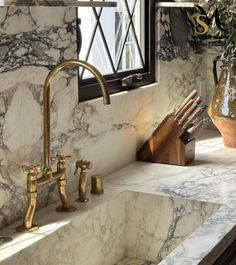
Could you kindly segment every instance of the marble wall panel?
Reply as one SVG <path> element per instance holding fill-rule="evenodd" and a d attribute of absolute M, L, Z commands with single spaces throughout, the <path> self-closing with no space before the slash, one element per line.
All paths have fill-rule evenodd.
<path fill-rule="evenodd" d="M 157 10 L 157 69 L 156 73 L 157 83 L 146 87 L 112 96 L 112 104 L 108 106 L 103 106 L 101 98 L 78 104 L 78 94 L 77 77 L 66 73 L 59 75 L 52 86 L 51 95 L 51 148 L 53 154 L 60 153 L 72 155 L 73 159 L 68 164 L 69 192 L 75 191 L 78 183 L 78 176 L 75 172 L 75 161 L 82 158 L 93 161 L 93 168 L 89 173 L 106 175 L 136 160 L 136 151 L 152 132 L 167 113 L 172 112 L 192 89 L 197 88 L 202 94 L 206 95 L 206 48 L 200 39 L 195 39 L 190 25 L 184 11 L 176 10 L 176 14 L 167 10 Z M 77 57 L 76 20 L 76 13 L 74 8 L 57 8 L 34 7 L 30 8 L 0 8 L 0 78 L 1 82 L 0 91 L 0 228 L 14 221 L 22 216 L 26 203 L 26 176 L 21 169 L 21 164 L 36 163 L 41 163 L 43 150 L 42 127 L 43 120 L 42 103 L 42 89 L 43 83 L 51 67 L 60 61 Z M 42 188 L 39 192 L 39 208 L 59 198 L 54 184 Z M 175 25 L 184 26 L 184 35 L 179 34 L 180 28 Z"/>
<path fill-rule="evenodd" d="M 50 9 L 43 7 L 21 8 L 0 8 L 0 78 L 1 82 L 0 93 L 0 113 L 0 192 L 1 196 L 0 205 L 0 227 L 12 222 L 21 216 L 24 210 L 26 202 L 25 194 L 26 182 L 26 178 L 21 169 L 21 164 L 34 163 L 40 163 L 42 155 L 42 87 L 47 74 L 53 65 L 62 60 L 72 58 L 76 56 L 76 37 L 75 8 L 54 8 Z M 68 76 L 64 73 L 58 79 L 55 85 L 59 86 L 61 90 L 66 88 L 69 85 L 75 87 L 70 93 L 72 98 L 76 92 L 77 80 Z M 39 194 L 39 208 L 47 204 L 50 187 L 44 187 Z M 51 98 L 53 103 L 58 101 L 57 90 L 53 88 Z M 52 115 L 52 127 L 54 128 L 58 118 L 55 111 L 56 107 L 51 106 L 54 108 L 54 115 Z M 69 116 L 71 113 L 71 109 L 64 112 L 65 126 Z M 60 127 L 62 132 L 64 127 Z"/>

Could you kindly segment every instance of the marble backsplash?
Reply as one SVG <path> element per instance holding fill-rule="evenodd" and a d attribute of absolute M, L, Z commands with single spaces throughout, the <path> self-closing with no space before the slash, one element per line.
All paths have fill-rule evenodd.
<path fill-rule="evenodd" d="M 93 168 L 89 173 L 106 175 L 123 167 L 136 159 L 136 151 L 166 114 L 174 109 L 190 91 L 196 88 L 207 97 L 211 89 L 207 88 L 207 68 L 206 49 L 200 40 L 193 41 L 188 26 L 185 38 L 178 42 L 168 11 L 161 10 L 157 15 L 157 70 L 156 74 L 158 83 L 135 90 L 114 95 L 111 98 L 112 102 L 111 106 L 104 106 L 101 99 L 92 100 L 78 104 L 78 92 L 77 77 L 72 77 L 65 73 L 59 76 L 52 87 L 51 96 L 51 114 L 52 153 L 70 154 L 74 158 L 68 163 L 67 172 L 70 192 L 74 192 L 78 184 L 78 177 L 75 173 L 75 161 L 79 159 L 87 159 L 93 162 Z M 21 164 L 42 163 L 43 142 L 42 135 L 42 86 L 47 74 L 53 65 L 62 60 L 77 57 L 76 28 L 76 15 L 75 8 L 57 8 L 34 7 L 30 8 L 0 8 L 0 77 L 1 81 L 0 94 L 0 228 L 14 221 L 22 216 L 26 203 L 26 176 L 21 169 Z M 59 198 L 54 184 L 43 187 L 39 192 L 39 208 Z M 178 13 L 180 21 L 186 17 Z"/>

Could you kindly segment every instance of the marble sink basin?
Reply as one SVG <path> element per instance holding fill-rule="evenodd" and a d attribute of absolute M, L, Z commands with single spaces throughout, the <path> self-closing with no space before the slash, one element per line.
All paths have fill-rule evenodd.
<path fill-rule="evenodd" d="M 209 217 L 219 208 L 219 205 L 210 203 L 196 201 L 180 198 L 175 198 L 150 194 L 133 192 L 125 192 L 124 219 L 124 239 L 123 243 L 124 249 L 124 254 L 125 258 L 113 264 L 120 265 L 146 265 L 157 264 L 159 263 L 191 234 Z M 112 264 L 111 262 L 106 264 Z"/>
<path fill-rule="evenodd" d="M 64 219 L 58 220 L 58 218 L 63 216 L 57 213 L 51 218 L 55 218 L 59 221 L 49 223 L 47 210 L 40 212 L 41 225 L 40 229 L 36 232 L 32 234 L 18 234 L 12 245 L 6 246 L 0 249 L 0 265 L 26 265 L 31 264 L 44 265 L 48 264 L 67 265 L 145 265 L 158 264 L 190 235 L 209 217 L 219 208 L 219 205 L 215 204 L 184 199 L 130 191 L 124 191 L 115 197 L 103 203 L 91 207 L 93 200 L 97 202 L 101 197 L 95 197 L 90 199 L 90 209 L 88 204 L 80 204 L 78 211 L 73 213 L 67 220 Z M 16 254 L 9 257 L 9 249 Z M 23 245 L 19 252 L 19 244 Z M 13 250 L 18 245 L 18 251 Z M 35 259 L 35 263 L 31 262 Z"/>

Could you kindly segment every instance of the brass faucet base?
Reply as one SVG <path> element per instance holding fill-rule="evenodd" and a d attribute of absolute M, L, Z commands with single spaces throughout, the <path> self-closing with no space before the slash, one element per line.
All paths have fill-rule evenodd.
<path fill-rule="evenodd" d="M 64 213 L 73 212 L 77 210 L 76 207 L 72 206 L 69 206 L 69 208 L 66 208 L 66 209 L 61 206 L 58 206 L 56 209 L 57 212 Z"/>
<path fill-rule="evenodd" d="M 33 223 L 31 228 L 26 228 L 22 225 L 19 226 L 15 229 L 19 232 L 33 232 L 38 230 L 39 228 L 39 226 L 35 224 L 34 225 Z"/>
<path fill-rule="evenodd" d="M 89 199 L 88 198 L 82 199 L 84 200 L 77 198 L 79 199 L 74 200 L 79 203 L 84 203 L 89 201 Z"/>

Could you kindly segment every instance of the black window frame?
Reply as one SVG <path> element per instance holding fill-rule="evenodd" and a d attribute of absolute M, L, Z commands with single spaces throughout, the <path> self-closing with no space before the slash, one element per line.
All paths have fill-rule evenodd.
<path fill-rule="evenodd" d="M 145 27 L 145 38 L 144 61 L 145 65 L 142 69 L 138 69 L 125 71 L 119 73 L 115 73 L 107 75 L 104 75 L 105 79 L 107 82 L 110 94 L 114 94 L 120 92 L 132 90 L 142 86 L 150 84 L 155 82 L 155 56 L 156 58 L 155 49 L 155 0 L 142 0 L 145 1 Z M 102 96 L 101 91 L 97 82 L 95 78 L 90 78 L 81 80 L 79 76 L 78 80 L 79 94 L 79 102 L 87 101 L 93 99 L 98 98 Z M 138 74 L 138 73 L 142 74 L 143 80 L 128 86 L 122 88 L 121 80 L 126 77 L 131 75 Z M 77 27 L 79 27 L 80 20 L 77 14 Z M 78 45 L 78 51 L 81 47 L 81 44 Z M 78 35 L 80 32 L 78 29 Z"/>

